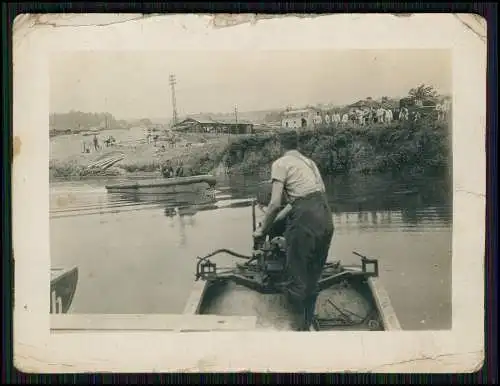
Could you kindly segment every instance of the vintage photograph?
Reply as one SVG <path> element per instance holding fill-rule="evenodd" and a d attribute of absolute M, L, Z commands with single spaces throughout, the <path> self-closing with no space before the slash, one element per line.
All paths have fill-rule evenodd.
<path fill-rule="evenodd" d="M 50 105 L 50 255 L 51 259 L 50 312 L 53 331 L 119 329 L 147 328 L 180 331 L 200 330 L 353 331 L 449 330 L 452 323 L 452 128 L 453 96 L 451 51 L 444 49 L 348 49 L 307 51 L 299 50 L 254 51 L 250 54 L 234 51 L 76 51 L 50 56 Z"/>
<path fill-rule="evenodd" d="M 17 21 L 13 33 L 13 253 L 15 261 L 14 336 L 16 366 L 26 372 L 60 373 L 77 372 L 460 372 L 477 371 L 484 361 L 486 53 L 486 23 L 472 15 L 422 14 L 400 17 L 392 14 L 284 15 L 27 15 Z"/>

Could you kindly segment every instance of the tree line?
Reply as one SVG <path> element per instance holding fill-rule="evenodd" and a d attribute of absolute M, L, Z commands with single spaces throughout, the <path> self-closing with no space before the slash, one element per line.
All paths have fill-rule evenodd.
<path fill-rule="evenodd" d="M 107 128 L 110 129 L 123 127 L 127 127 L 127 121 L 116 119 L 112 114 L 107 112 L 95 113 L 91 113 L 71 110 L 69 113 L 51 113 L 49 119 L 50 131 L 63 132 L 76 132 L 83 131 L 95 128 L 103 129 Z"/>

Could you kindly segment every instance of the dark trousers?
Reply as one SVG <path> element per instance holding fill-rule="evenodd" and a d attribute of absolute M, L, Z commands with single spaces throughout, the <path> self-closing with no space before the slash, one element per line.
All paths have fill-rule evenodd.
<path fill-rule="evenodd" d="M 286 218 L 274 222 L 268 232 L 269 240 L 271 240 L 276 237 L 280 237 L 285 235 L 287 223 Z"/>
<path fill-rule="evenodd" d="M 285 290 L 294 314 L 297 318 L 296 330 L 309 330 L 313 317 L 318 291 L 317 287 L 322 271 L 327 259 L 330 245 L 334 231 L 334 227 L 330 208 L 324 195 L 318 192 L 296 200 L 291 211 L 288 216 L 285 236 L 287 247 L 287 273 L 289 280 Z"/>

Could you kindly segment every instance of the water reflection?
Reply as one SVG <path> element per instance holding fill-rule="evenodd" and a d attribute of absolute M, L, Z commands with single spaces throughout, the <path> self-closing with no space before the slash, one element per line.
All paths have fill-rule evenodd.
<path fill-rule="evenodd" d="M 192 191 L 186 190 L 181 192 L 171 193 L 173 192 L 155 193 L 143 193 L 138 190 L 127 193 L 118 193 L 108 194 L 109 203 L 118 203 L 118 205 L 130 202 L 149 205 L 155 207 L 160 205 L 164 207 L 163 211 L 165 216 L 170 219 L 170 228 L 177 228 L 179 232 L 180 246 L 185 246 L 187 242 L 186 227 L 195 227 L 196 223 L 195 217 L 198 211 L 219 208 L 215 204 L 217 200 L 214 189 L 202 189 L 204 190 Z"/>
<path fill-rule="evenodd" d="M 186 227 L 194 227 L 196 223 L 195 216 L 197 211 L 195 207 L 186 206 L 184 207 L 166 207 L 164 211 L 165 215 L 171 219 L 171 228 L 174 228 L 177 223 L 179 231 L 180 239 L 180 246 L 185 246 L 187 241 L 186 231 Z"/>
<path fill-rule="evenodd" d="M 382 175 L 372 176 L 330 177 L 325 179 L 329 201 L 336 224 L 364 228 L 368 227 L 378 229 L 389 228 L 404 225 L 409 228 L 428 227 L 449 227 L 452 222 L 452 205 L 451 180 L 442 176 L 400 177 Z M 258 178 L 235 176 L 227 179 L 228 190 L 233 198 L 248 197 L 257 193 Z"/>
<path fill-rule="evenodd" d="M 450 227 L 452 220 L 451 181 L 446 178 L 432 177 L 408 178 L 388 176 L 364 176 L 347 177 L 346 176 L 326 178 L 327 193 L 335 223 L 339 226 L 378 229 L 389 229 L 403 225 L 409 229 L 425 227 Z M 97 188 L 93 185 L 82 186 L 66 191 L 55 188 L 51 191 L 51 217 L 64 217 L 77 215 L 115 213 L 129 211 L 163 208 L 165 217 L 178 218 L 180 229 L 190 226 L 194 226 L 196 213 L 200 211 L 216 210 L 222 208 L 240 208 L 250 206 L 252 198 L 256 196 L 260 178 L 244 176 L 231 176 L 218 181 L 216 188 L 197 191 L 146 193 L 137 190 L 126 193 L 107 194 L 103 187 Z"/>
<path fill-rule="evenodd" d="M 170 218 L 175 218 L 173 217 L 177 214 L 176 213 L 175 207 L 171 207 L 167 206 L 164 210 L 165 216 L 169 217 Z"/>
<path fill-rule="evenodd" d="M 333 216 L 335 224 L 344 228 L 351 228 L 379 230 L 398 228 L 408 230 L 424 228 L 440 228 L 438 227 L 449 228 L 451 220 L 449 214 L 443 215 L 443 211 L 438 208 L 429 207 L 417 210 L 416 208 L 407 208 L 397 211 L 365 211 L 354 213 L 350 212 L 340 213 L 333 213 Z"/>

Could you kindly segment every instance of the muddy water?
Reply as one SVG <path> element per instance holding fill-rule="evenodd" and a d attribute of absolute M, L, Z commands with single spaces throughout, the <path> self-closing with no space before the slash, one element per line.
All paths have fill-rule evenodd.
<path fill-rule="evenodd" d="M 74 313 L 181 313 L 193 286 L 195 258 L 219 248 L 228 248 L 246 254 L 250 252 L 252 227 L 250 201 L 255 192 L 255 178 L 232 177 L 218 181 L 215 201 L 195 195 L 119 195 L 106 193 L 104 180 L 51 183 L 50 212 L 52 265 L 56 267 L 77 265 L 81 273 L 72 308 Z M 388 176 L 333 178 L 326 181 L 336 230 L 330 253 L 330 259 L 339 259 L 349 265 L 359 260 L 351 251 L 356 251 L 379 259 L 381 280 L 391 298 L 403 329 L 446 329 L 451 327 L 451 239 L 452 209 L 450 182 L 441 177 L 406 178 Z M 226 258 L 220 265 L 231 265 L 233 260 Z"/>

